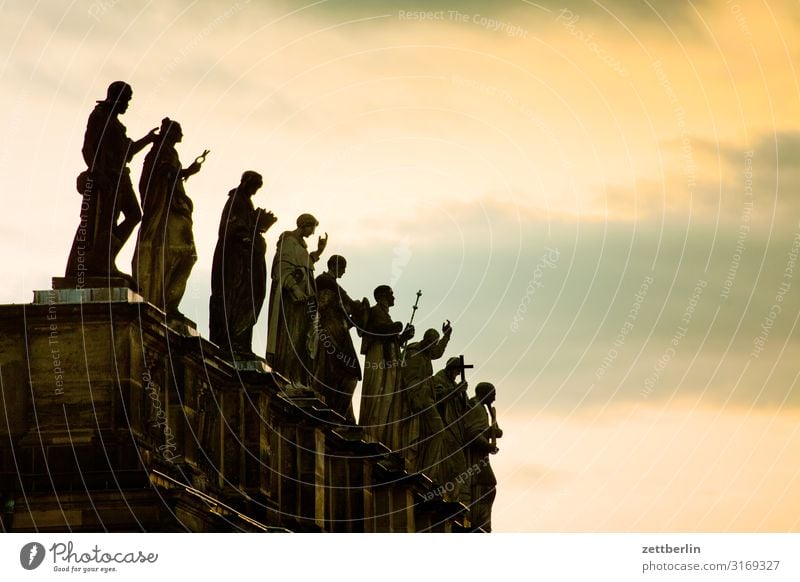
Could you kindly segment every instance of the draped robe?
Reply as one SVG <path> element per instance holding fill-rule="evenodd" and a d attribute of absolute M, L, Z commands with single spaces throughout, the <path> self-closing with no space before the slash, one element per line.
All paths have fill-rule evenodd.
<path fill-rule="evenodd" d="M 182 168 L 176 150 L 170 144 L 155 144 L 145 158 L 140 184 L 140 190 L 143 206 L 143 216 L 132 265 L 133 275 L 139 284 L 140 291 L 145 299 L 171 315 L 177 315 L 180 302 L 184 294 L 187 281 L 197 257 L 192 228 L 193 203 L 186 193 L 181 175 Z"/>
<path fill-rule="evenodd" d="M 295 383 L 311 387 L 318 340 L 318 321 L 316 309 L 316 288 L 314 276 L 314 261 L 308 252 L 304 238 L 295 231 L 287 231 L 280 234 L 272 266 L 270 294 L 267 351 L 267 361 L 273 369 Z"/>
<path fill-rule="evenodd" d="M 361 352 L 365 357 L 364 374 L 359 422 L 370 435 L 386 444 L 390 449 L 397 450 L 403 447 L 399 423 L 401 419 L 401 412 L 393 401 L 399 386 L 400 348 L 399 335 L 403 330 L 403 323 L 393 322 L 387 308 L 378 303 L 370 308 L 362 339 Z"/>
<path fill-rule="evenodd" d="M 225 349 L 232 349 L 236 355 L 251 356 L 252 329 L 258 319 L 266 293 L 266 243 L 258 228 L 258 211 L 254 208 L 251 197 L 235 189 L 230 192 L 222 213 L 212 267 L 212 293 L 210 301 L 210 339 Z"/>

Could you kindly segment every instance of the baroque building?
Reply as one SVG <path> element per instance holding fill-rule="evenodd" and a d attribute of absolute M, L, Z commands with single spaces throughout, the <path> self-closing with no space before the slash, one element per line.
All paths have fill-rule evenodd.
<path fill-rule="evenodd" d="M 89 279 L 84 289 L 55 278 L 52 290 L 35 291 L 32 304 L 0 305 L 0 495 L 2 530 L 17 532 L 257 531 L 374 532 L 462 531 L 468 527 L 464 505 L 444 502 L 426 475 L 406 473 L 403 459 L 379 442 L 370 441 L 359 426 L 348 426 L 311 391 L 293 386 L 259 362 L 230 362 L 219 347 L 200 336 L 190 322 L 176 323 L 121 282 L 105 278 L 105 286 Z"/>

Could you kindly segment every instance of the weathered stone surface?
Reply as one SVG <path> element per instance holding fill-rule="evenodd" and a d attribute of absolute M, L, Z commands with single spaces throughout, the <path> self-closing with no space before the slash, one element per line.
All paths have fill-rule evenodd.
<path fill-rule="evenodd" d="M 258 360 L 234 362 L 220 348 L 203 338 L 168 324 L 162 312 L 125 287 L 37 291 L 32 305 L 0 305 L 0 492 L 16 502 L 13 516 L 3 516 L 2 527 L 15 531 L 345 531 L 448 531 L 458 527 L 461 506 L 428 501 L 433 484 L 423 476 L 406 474 L 401 458 L 380 443 L 367 442 L 361 427 L 342 427 L 342 418 L 309 391 L 293 387 Z"/>

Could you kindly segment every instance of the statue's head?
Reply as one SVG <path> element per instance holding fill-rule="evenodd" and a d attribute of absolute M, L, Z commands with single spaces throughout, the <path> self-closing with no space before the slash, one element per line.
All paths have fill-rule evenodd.
<path fill-rule="evenodd" d="M 479 401 L 484 404 L 491 404 L 495 399 L 496 394 L 495 388 L 491 383 L 485 382 L 481 382 L 476 386 L 475 391 L 476 396 Z"/>
<path fill-rule="evenodd" d="M 164 141 L 168 141 L 174 143 L 181 142 L 183 135 L 181 125 L 177 122 L 166 117 L 162 120 L 159 132 L 159 137 Z"/>
<path fill-rule="evenodd" d="M 251 196 L 263 185 L 263 178 L 258 172 L 252 171 L 245 171 L 242 175 L 240 184 L 237 190 Z"/>
<path fill-rule="evenodd" d="M 440 336 L 439 332 L 435 329 L 431 328 L 426 331 L 423 336 L 422 345 L 423 348 L 427 348 L 432 346 L 436 344 L 439 340 Z"/>
<path fill-rule="evenodd" d="M 347 262 L 343 256 L 339 255 L 332 255 L 328 260 L 327 264 L 328 268 L 335 277 L 338 278 L 342 277 L 345 273 Z"/>
<path fill-rule="evenodd" d="M 394 305 L 394 296 L 393 291 L 391 287 L 387 285 L 381 285 L 376 287 L 373 293 L 374 298 L 376 302 L 380 303 L 384 303 L 390 307 Z"/>
<path fill-rule="evenodd" d="M 457 378 L 461 371 L 461 362 L 460 358 L 456 357 L 452 357 L 447 360 L 445 368 L 447 376 L 453 381 Z"/>
<path fill-rule="evenodd" d="M 127 110 L 128 104 L 132 96 L 132 87 L 124 81 L 114 81 L 108 86 L 106 98 L 102 101 L 98 101 L 98 103 L 104 103 L 119 113 L 123 113 Z"/>
<path fill-rule="evenodd" d="M 307 213 L 299 215 L 296 221 L 297 228 L 300 229 L 302 237 L 309 236 L 314 233 L 315 229 L 319 224 L 318 220 L 312 215 Z"/>

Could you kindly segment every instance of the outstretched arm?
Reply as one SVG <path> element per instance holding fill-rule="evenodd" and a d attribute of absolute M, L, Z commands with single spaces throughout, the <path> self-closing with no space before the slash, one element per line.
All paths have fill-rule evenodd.
<path fill-rule="evenodd" d="M 131 143 L 129 158 L 131 158 L 138 153 L 147 145 L 154 142 L 157 138 L 156 132 L 158 131 L 158 128 L 153 128 L 147 135 L 137 141 Z"/>
<path fill-rule="evenodd" d="M 328 241 L 328 235 L 326 232 L 325 235 L 318 238 L 317 250 L 310 253 L 309 255 L 312 261 L 315 263 L 317 262 L 324 251 L 327 245 Z"/>
<path fill-rule="evenodd" d="M 432 360 L 438 359 L 442 357 L 450 340 L 452 333 L 452 327 L 449 320 L 448 320 L 442 325 L 443 335 L 431 349 L 430 355 Z"/>
<path fill-rule="evenodd" d="M 180 178 L 185 179 L 199 172 L 201 168 L 201 164 L 197 163 L 198 162 L 193 162 L 190 166 L 180 171 Z"/>

